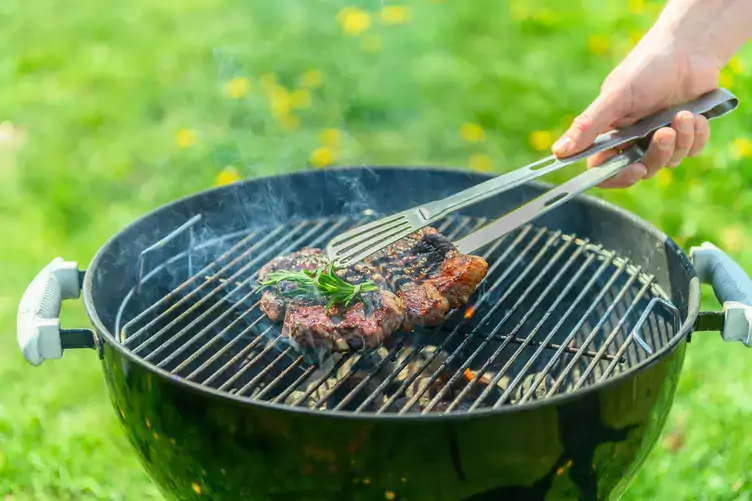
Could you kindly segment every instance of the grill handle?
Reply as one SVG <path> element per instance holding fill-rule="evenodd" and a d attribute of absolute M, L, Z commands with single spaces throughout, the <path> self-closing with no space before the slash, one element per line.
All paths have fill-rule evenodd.
<path fill-rule="evenodd" d="M 61 330 L 59 317 L 63 300 L 80 297 L 82 274 L 79 270 L 76 262 L 65 261 L 60 257 L 56 258 L 37 274 L 25 291 L 20 302 L 17 315 L 17 340 L 24 356 L 30 364 L 37 366 L 47 359 L 60 359 L 65 348 L 84 347 L 95 347 L 95 338 L 93 332 L 87 329 Z"/>
<path fill-rule="evenodd" d="M 736 262 L 721 250 L 709 242 L 705 242 L 700 247 L 693 247 L 690 251 L 690 257 L 699 278 L 702 283 L 711 285 L 717 298 L 723 305 L 724 324 L 721 333 L 724 340 L 729 341 L 740 341 L 748 347 L 752 346 L 752 279 Z"/>

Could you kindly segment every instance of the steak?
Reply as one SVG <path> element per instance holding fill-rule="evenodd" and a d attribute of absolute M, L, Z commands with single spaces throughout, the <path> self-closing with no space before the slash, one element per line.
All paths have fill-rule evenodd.
<path fill-rule="evenodd" d="M 259 307 L 274 322 L 283 322 L 283 334 L 300 347 L 321 348 L 338 351 L 377 347 L 394 333 L 401 329 L 408 331 L 420 326 L 434 326 L 440 323 L 449 311 L 465 304 L 486 275 L 488 266 L 482 257 L 460 254 L 452 243 L 435 229 L 429 227 L 418 231 L 348 268 L 335 271 L 336 275 L 354 286 L 370 280 L 379 290 L 361 293 L 361 300 L 352 302 L 349 306 L 338 304 L 328 307 L 326 298 L 309 291 L 301 293 L 296 282 L 285 281 L 263 291 Z M 310 247 L 272 260 L 259 270 L 259 281 L 265 281 L 274 271 L 313 271 L 328 266 L 328 260 L 323 250 Z"/>
<path fill-rule="evenodd" d="M 359 263 L 354 266 L 343 270 L 337 270 L 335 274 L 352 285 L 369 281 L 380 287 L 377 291 L 362 293 L 362 301 L 353 303 L 346 307 L 337 304 L 327 309 L 327 298 L 310 294 L 294 295 L 298 284 L 292 282 L 280 282 L 276 288 L 264 290 L 260 303 L 260 309 L 274 322 L 284 321 L 283 334 L 299 346 L 334 351 L 376 347 L 400 327 L 405 315 L 404 302 L 390 290 L 385 279 L 365 263 Z M 289 255 L 276 258 L 265 265 L 259 272 L 259 281 L 265 281 L 274 271 L 315 271 L 329 265 L 327 255 L 320 249 L 308 247 Z"/>

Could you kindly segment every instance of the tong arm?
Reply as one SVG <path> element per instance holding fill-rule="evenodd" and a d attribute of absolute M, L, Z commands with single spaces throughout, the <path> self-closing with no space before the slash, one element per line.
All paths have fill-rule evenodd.
<path fill-rule="evenodd" d="M 723 88 L 719 88 L 689 102 L 666 109 L 643 119 L 630 126 L 608 132 L 599 136 L 590 147 L 577 154 L 561 159 L 551 156 L 529 165 L 479 184 L 449 197 L 423 205 L 417 208 L 422 217 L 429 223 L 457 210 L 474 204 L 496 195 L 512 189 L 525 183 L 601 152 L 629 143 L 635 140 L 651 136 L 655 131 L 672 123 L 677 112 L 685 110 L 690 111 L 694 114 L 701 114 L 710 119 L 723 115 L 735 109 L 739 102 L 735 96 Z"/>

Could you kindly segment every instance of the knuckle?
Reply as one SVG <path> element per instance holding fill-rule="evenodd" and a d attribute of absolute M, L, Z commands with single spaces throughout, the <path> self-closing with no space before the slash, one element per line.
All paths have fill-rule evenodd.
<path fill-rule="evenodd" d="M 574 119 L 571 126 L 572 130 L 579 133 L 586 133 L 590 128 L 592 121 L 590 117 L 588 112 L 583 112 Z"/>

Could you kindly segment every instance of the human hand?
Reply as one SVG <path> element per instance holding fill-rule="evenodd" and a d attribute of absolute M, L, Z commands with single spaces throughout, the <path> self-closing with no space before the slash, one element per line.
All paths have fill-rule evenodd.
<path fill-rule="evenodd" d="M 649 32 L 625 59 L 611 72 L 604 82 L 600 94 L 585 111 L 575 118 L 568 131 L 553 145 L 553 153 L 560 158 L 580 152 L 591 145 L 598 135 L 612 129 L 627 126 L 650 114 L 674 105 L 682 104 L 716 88 L 720 69 L 715 58 L 700 52 L 689 44 L 681 45 L 671 37 Z M 652 178 L 663 166 L 677 167 L 685 157 L 698 155 L 708 142 L 710 131 L 707 119 L 701 115 L 694 115 L 688 111 L 680 111 L 675 117 L 671 125 L 656 131 L 641 162 L 633 164 L 619 174 L 600 185 L 605 188 L 621 188 L 630 186 L 642 179 Z M 613 149 L 588 158 L 588 167 L 596 166 L 615 154 Z"/>

